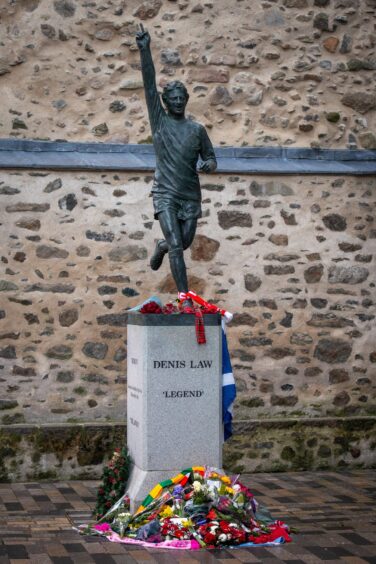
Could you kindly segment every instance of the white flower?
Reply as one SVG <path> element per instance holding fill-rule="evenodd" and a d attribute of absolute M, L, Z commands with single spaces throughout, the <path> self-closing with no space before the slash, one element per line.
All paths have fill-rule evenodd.
<path fill-rule="evenodd" d="M 121 522 L 126 522 L 130 519 L 131 515 L 130 513 L 124 512 L 118 514 L 117 519 Z"/>
<path fill-rule="evenodd" d="M 193 484 L 193 488 L 195 493 L 197 493 L 201 491 L 202 487 L 201 483 L 198 481 L 194 481 Z"/>

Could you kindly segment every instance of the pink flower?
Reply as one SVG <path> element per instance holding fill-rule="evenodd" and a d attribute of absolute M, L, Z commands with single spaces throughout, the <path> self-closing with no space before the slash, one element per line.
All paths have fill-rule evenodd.
<path fill-rule="evenodd" d="M 106 532 L 111 531 L 111 528 L 109 524 L 107 523 L 101 523 L 103 524 L 98 524 L 94 526 L 94 529 L 101 532 Z"/>

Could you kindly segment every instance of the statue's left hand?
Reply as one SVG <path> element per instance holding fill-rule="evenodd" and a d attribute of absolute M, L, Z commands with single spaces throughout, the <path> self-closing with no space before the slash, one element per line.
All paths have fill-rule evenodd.
<path fill-rule="evenodd" d="M 205 172 L 208 173 L 213 172 L 216 168 L 216 164 L 214 160 L 210 159 L 209 160 L 202 162 L 198 169 L 200 173 L 201 172 Z"/>

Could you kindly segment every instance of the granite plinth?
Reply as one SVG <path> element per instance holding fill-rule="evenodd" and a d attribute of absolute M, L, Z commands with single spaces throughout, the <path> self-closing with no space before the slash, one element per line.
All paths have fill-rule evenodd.
<path fill-rule="evenodd" d="M 133 466 L 128 490 L 133 510 L 137 507 L 155 484 L 172 476 L 187 467 L 204 464 L 221 468 L 223 435 L 222 422 L 221 328 L 219 315 L 204 315 L 206 345 L 197 345 L 194 315 L 164 315 L 131 313 L 128 317 L 127 432 L 127 446 L 133 462 Z"/>

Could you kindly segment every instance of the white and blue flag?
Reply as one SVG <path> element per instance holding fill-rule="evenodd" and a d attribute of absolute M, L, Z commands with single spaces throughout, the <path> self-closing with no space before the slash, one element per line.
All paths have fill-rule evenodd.
<path fill-rule="evenodd" d="M 236 388 L 230 358 L 224 326 L 224 322 L 222 322 L 222 375 L 223 379 L 222 386 L 222 407 L 223 415 L 224 437 L 225 441 L 232 436 L 233 403 L 236 397 Z"/>

